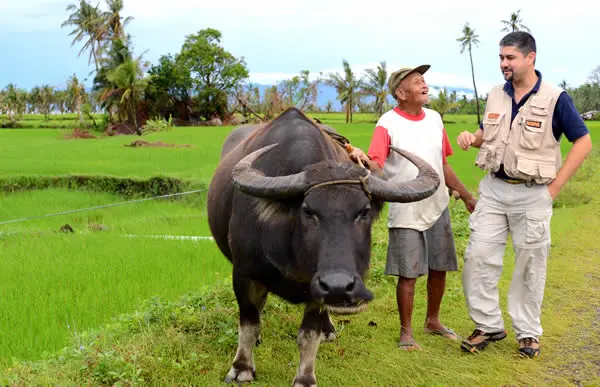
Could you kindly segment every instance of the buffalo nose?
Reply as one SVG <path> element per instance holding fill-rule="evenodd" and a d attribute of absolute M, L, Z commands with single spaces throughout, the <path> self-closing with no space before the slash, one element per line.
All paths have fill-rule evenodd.
<path fill-rule="evenodd" d="M 355 277 L 345 273 L 335 272 L 327 273 L 317 278 L 316 289 L 315 289 L 318 296 L 328 302 L 336 302 L 351 301 L 356 287 L 356 279 Z"/>

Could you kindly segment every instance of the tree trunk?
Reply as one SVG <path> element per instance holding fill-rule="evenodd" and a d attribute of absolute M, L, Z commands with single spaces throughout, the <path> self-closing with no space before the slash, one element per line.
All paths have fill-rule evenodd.
<path fill-rule="evenodd" d="M 81 96 L 77 96 L 76 99 L 77 108 L 79 120 L 80 125 L 83 126 L 83 120 L 81 108 Z"/>
<path fill-rule="evenodd" d="M 98 61 L 96 53 L 96 49 L 95 48 L 93 40 L 92 42 L 92 52 L 95 65 L 96 73 L 98 72 Z"/>
<path fill-rule="evenodd" d="M 471 47 L 469 45 L 469 53 L 471 66 L 472 72 L 472 77 L 475 95 L 476 102 L 477 120 L 479 126 L 481 124 L 480 117 L 480 112 L 478 94 L 476 86 L 474 73 L 474 69 L 471 51 Z"/>
<path fill-rule="evenodd" d="M 346 115 L 346 125 L 349 121 L 349 104 L 347 101 L 345 105 Z"/>
<path fill-rule="evenodd" d="M 141 130 L 138 126 L 137 119 L 137 113 L 135 104 L 135 100 L 133 90 L 130 94 L 129 103 L 130 107 L 130 111 L 132 122 L 133 122 L 136 133 L 140 136 L 142 135 L 142 131 Z"/>

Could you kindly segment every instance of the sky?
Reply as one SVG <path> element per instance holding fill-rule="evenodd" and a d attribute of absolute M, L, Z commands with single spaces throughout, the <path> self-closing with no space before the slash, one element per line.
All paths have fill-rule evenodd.
<path fill-rule="evenodd" d="M 600 65 L 600 37 L 596 5 L 590 1 L 537 0 L 516 2 L 444 1 L 411 2 L 382 0 L 370 2 L 353 0 L 337 1 L 311 0 L 294 1 L 268 0 L 241 1 L 233 0 L 124 0 L 123 16 L 133 16 L 134 20 L 125 29 L 132 35 L 135 53 L 154 64 L 162 54 L 178 54 L 186 36 L 205 28 L 214 28 L 222 32 L 222 45 L 236 57 L 243 57 L 250 72 L 250 82 L 268 84 L 296 75 L 306 68 L 314 77 L 320 73 L 341 72 L 343 58 L 347 60 L 359 77 L 365 68 L 375 68 L 380 61 L 386 61 L 389 72 L 401 67 L 430 64 L 431 68 L 424 77 L 430 85 L 473 88 L 468 53 L 461 54 L 457 40 L 466 21 L 479 35 L 480 44 L 472 50 L 478 94 L 484 94 L 494 85 L 504 81 L 499 69 L 498 44 L 503 35 L 501 20 L 508 19 L 511 13 L 519 9 L 521 17 L 536 39 L 538 49 L 536 67 L 547 81 L 557 84 L 564 80 L 571 86 L 578 86 L 584 83 L 593 69 Z M 93 64 L 88 64 L 88 54 L 77 56 L 82 44 L 71 45 L 70 27 L 61 28 L 61 23 L 69 17 L 65 8 L 75 0 L 0 0 L 0 89 L 11 83 L 26 89 L 46 83 L 61 88 L 69 76 L 75 74 L 87 84 L 91 84 Z M 104 0 L 93 0 L 93 4 L 99 3 L 105 9 Z"/>

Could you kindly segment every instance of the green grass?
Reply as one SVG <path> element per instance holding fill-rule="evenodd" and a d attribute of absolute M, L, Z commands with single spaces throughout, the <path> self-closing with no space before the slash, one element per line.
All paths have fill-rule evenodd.
<path fill-rule="evenodd" d="M 204 205 L 204 194 L 195 194 L 184 201 L 151 201 L 0 226 L 0 298 L 0 358 L 36 359 L 45 351 L 53 352 L 65 346 L 75 331 L 87 330 L 107 322 L 112 317 L 132 310 L 144 300 L 156 296 L 172 299 L 229 274 L 230 266 L 211 241 L 163 240 L 144 237 L 158 235 L 209 236 Z M 85 194 L 60 190 L 47 190 L 0 196 L 0 221 L 118 202 L 120 198 L 107 194 Z M 64 224 L 69 224 L 76 233 L 68 234 L 58 231 Z M 141 236 L 137 238 L 126 237 L 132 234 Z"/>
<path fill-rule="evenodd" d="M 543 312 L 543 356 L 535 361 L 516 357 L 516 344 L 512 331 L 506 340 L 495 344 L 476 356 L 462 353 L 455 342 L 427 336 L 416 329 L 416 338 L 424 348 L 423 352 L 407 353 L 397 349 L 398 323 L 394 294 L 394 280 L 383 276 L 385 240 L 385 224 L 380 220 L 375 229 L 375 245 L 372 271 L 368 283 L 377 298 L 362 315 L 333 318 L 340 337 L 335 342 L 320 345 L 316 370 L 319 385 L 567 385 L 577 381 L 587 386 L 600 382 L 597 371 L 600 358 L 598 333 L 588 330 L 598 323 L 600 304 L 597 281 L 597 251 L 593 239 L 600 217 L 600 203 L 596 201 L 585 207 L 558 210 L 553 221 L 554 245 L 549 264 L 547 288 Z M 122 316 L 114 323 L 95 331 L 76 335 L 71 346 L 44 362 L 15 364 L 3 374 L 4 383 L 33 384 L 69 384 L 218 385 L 226 373 L 235 352 L 237 311 L 229 280 L 225 279 L 215 287 L 206 287 L 176 302 L 153 301 L 145 304 L 138 312 Z M 263 316 L 263 344 L 255 349 L 258 380 L 253 385 L 262 386 L 285 385 L 291 383 L 298 361 L 295 337 L 301 317 L 301 309 L 270 297 Z M 471 332 L 473 326 L 466 313 L 458 272 L 449 276 L 441 319 L 463 336 Z M 421 325 L 425 312 L 424 281 L 420 280 L 417 287 L 414 320 L 415 328 Z M 512 268 L 512 254 L 508 253 L 500 286 L 502 308 L 506 310 L 506 293 Z M 452 205 L 453 220 L 459 235 L 464 229 L 465 214 L 462 207 Z M 465 240 L 460 238 L 459 251 L 462 255 Z M 574 236 L 568 233 L 574 226 L 580 231 Z M 505 314 L 506 323 L 510 328 L 510 318 Z"/>
<path fill-rule="evenodd" d="M 165 175 L 196 183 L 205 183 L 209 181 L 216 166 L 222 142 L 231 128 L 181 128 L 168 132 L 155 133 L 142 137 L 146 141 L 160 141 L 172 144 L 188 144 L 194 146 L 189 148 L 160 148 L 130 147 L 124 146 L 140 138 L 131 136 L 104 137 L 97 139 L 87 139 L 65 140 L 64 135 L 68 132 L 49 129 L 26 129 L 0 130 L 0 151 L 3 155 L 3 161 L 0 165 L 0 177 L 45 175 L 50 176 L 74 175 L 79 174 L 87 175 L 91 174 L 124 177 L 147 178 L 151 176 Z"/>
<path fill-rule="evenodd" d="M 6 363 L 11 357 L 40 362 L 15 362 L 0 371 L 0 383 L 24 385 L 88 384 L 213 385 L 220 383 L 235 353 L 237 310 L 229 278 L 230 266 L 211 242 L 167 241 L 148 238 L 128 239 L 125 234 L 209 235 L 205 217 L 204 193 L 179 200 L 148 202 L 0 226 L 0 296 L 0 355 Z M 544 306 L 544 353 L 539 361 L 516 360 L 514 334 L 477 357 L 463 355 L 454 343 L 415 332 L 424 352 L 408 354 L 397 350 L 398 326 L 393 279 L 383 274 L 387 242 L 384 214 L 375 226 L 372 265 L 368 282 L 377 299 L 362 316 L 335 317 L 340 339 L 320 347 L 316 374 L 321 385 L 440 385 L 569 384 L 575 379 L 586 384 L 600 383 L 597 369 L 600 364 L 598 327 L 600 316 L 598 261 L 595 233 L 600 221 L 600 203 L 595 197 L 600 156 L 593 157 L 557 198 L 553 223 L 553 241 Z M 163 175 L 184 179 L 196 185 L 207 184 L 215 168 L 222 141 L 231 128 L 181 128 L 145 136 L 143 140 L 195 145 L 191 148 L 130 148 L 122 146 L 139 138 L 128 136 L 90 140 L 63 140 L 66 131 L 26 129 L 0 131 L 1 178 L 26 176 L 99 175 L 142 178 Z M 271 296 L 266 308 L 263 329 L 264 344 L 255 351 L 259 386 L 290 384 L 298 359 L 295 337 L 302 310 Z M 53 189 L 0 195 L 0 221 L 115 202 L 123 199 L 109 194 Z M 474 130 L 477 121 L 471 116 L 448 116 L 446 127 L 456 154 L 449 159 L 458 175 L 474 193 L 482 173 L 473 164 L 476 151 L 462 152 L 454 141 L 461 130 Z M 466 312 L 459 272 L 449 275 L 441 320 L 462 335 L 468 335 L 473 328 Z M 355 145 L 367 150 L 375 123 L 372 115 L 355 115 L 355 124 L 345 124 L 343 114 L 322 115 L 310 114 L 333 126 Z M 450 203 L 458 253 L 462 258 L 468 234 L 467 214 L 461 203 Z M 418 281 L 413 325 L 419 327 L 425 315 L 425 281 Z M 501 306 L 506 310 L 505 297 L 513 264 L 509 245 L 501 284 Z M 596 144 L 600 123 L 588 123 Z M 58 233 L 58 229 L 68 222 L 75 234 Z M 98 223 L 106 227 L 106 231 L 93 232 Z M 564 156 L 570 146 L 563 140 Z"/>

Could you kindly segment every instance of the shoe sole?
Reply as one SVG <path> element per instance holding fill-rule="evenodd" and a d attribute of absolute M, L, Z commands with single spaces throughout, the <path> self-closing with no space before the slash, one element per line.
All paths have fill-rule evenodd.
<path fill-rule="evenodd" d="M 519 354 L 524 357 L 531 358 L 535 358 L 539 356 L 541 352 L 541 347 L 540 349 L 534 350 L 533 353 L 526 351 L 522 349 L 519 349 Z"/>
<path fill-rule="evenodd" d="M 485 340 L 480 343 L 476 344 L 471 344 L 465 341 L 461 342 L 461 349 L 466 352 L 472 353 L 476 353 L 477 351 L 481 351 L 486 348 L 489 343 L 499 341 L 507 337 L 506 331 L 502 331 L 486 338 Z"/>

